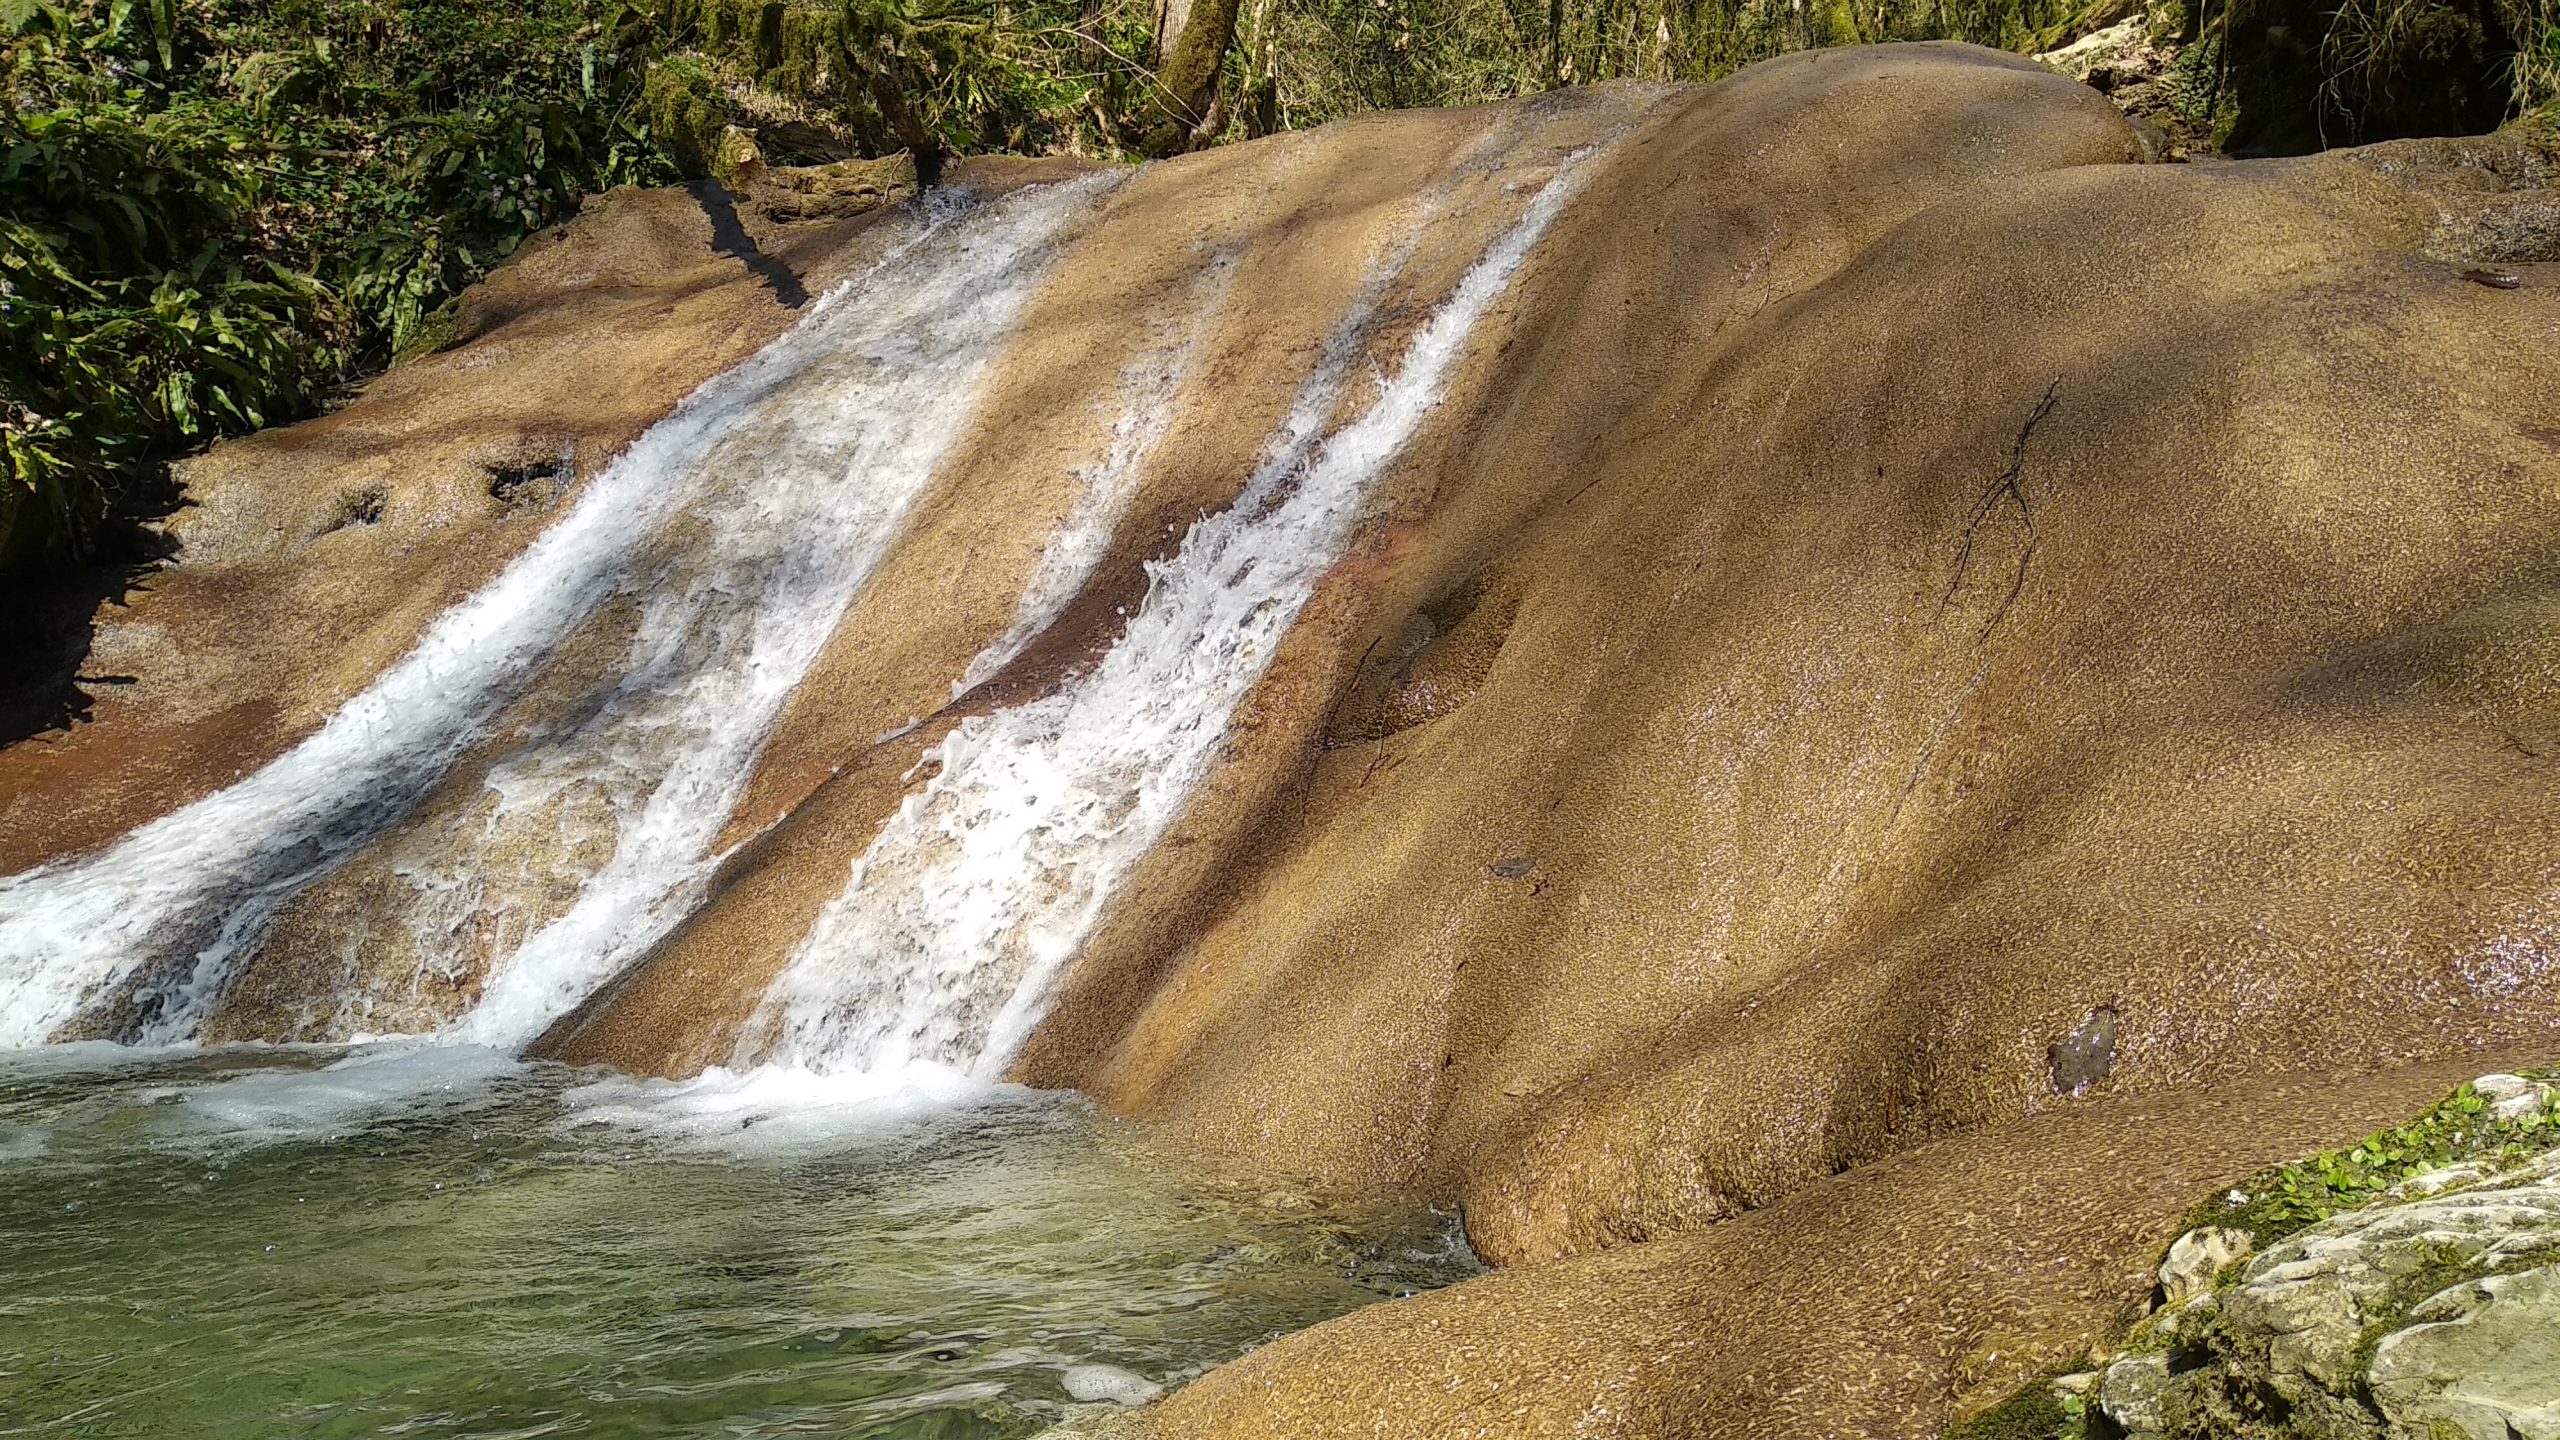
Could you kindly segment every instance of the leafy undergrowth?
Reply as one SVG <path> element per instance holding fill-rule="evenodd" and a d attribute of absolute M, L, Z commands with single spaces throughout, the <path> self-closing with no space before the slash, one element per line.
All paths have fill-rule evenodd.
<path fill-rule="evenodd" d="M 668 183 L 702 170 L 706 146 L 733 120 L 755 125 L 771 159 L 819 161 L 890 152 L 909 140 L 881 117 L 875 78 L 950 150 L 1113 150 L 1133 52 L 1147 39 L 1145 0 L 1031 0 L 973 11 L 968 0 L 857 0 L 811 8 L 737 0 L 204 0 L 0 0 L 0 351 L 0 578 L 44 559 L 111 553 L 134 534 L 125 522 L 169 507 L 166 461 L 213 438 L 313 414 L 401 351 L 433 340 L 442 308 L 537 229 L 566 217 L 586 196 L 623 183 Z"/>
<path fill-rule="evenodd" d="M 404 349 L 433 341 L 442 307 L 524 239 L 602 188 L 696 176 L 733 152 L 789 164 L 895 152 L 1123 155 L 1166 121 L 1156 0 L 0 0 L 0 441 L 0 583 L 40 561 L 110 551 L 138 536 L 128 523 L 174 504 L 165 462 L 216 437 L 314 413 Z M 1753 61 L 1802 47 L 1951 37 L 2024 52 L 2057 46 L 2130 13 L 2120 0 L 1240 0 L 1203 140 L 1248 137 L 1382 107 L 1469 104 L 1606 78 L 1710 81 Z M 2333 12 L 2296 0 L 2153 0 L 2199 132 L 2221 136 L 2267 31 L 2321 33 L 2355 15 L 2363 28 L 2318 50 L 2341 76 L 2322 103 L 2376 106 L 2434 89 L 2392 46 L 2453 33 L 2426 17 L 2449 0 L 2398 0 Z M 2527 108 L 2560 93 L 2560 0 L 2496 0 L 2455 51 L 2502 68 L 2484 84 Z"/>
<path fill-rule="evenodd" d="M 0 553 L 98 548 L 116 519 L 162 503 L 167 457 L 210 438 L 312 413 L 350 376 L 382 363 L 464 284 L 598 187 L 675 176 L 632 113 L 638 69 L 599 43 L 593 0 L 411 0 L 395 5 L 359 0 L 85 0 L 60 10 L 36 0 L 0 0 L 0 82 L 9 97 L 0 130 Z"/>
<path fill-rule="evenodd" d="M 2531 1113 L 2518 1118 L 2495 1118 L 2489 1101 L 2467 1082 L 2438 1104 L 2404 1124 L 2372 1135 L 2356 1144 L 2264 1170 L 2195 1209 L 2187 1219 L 2188 1228 L 2211 1225 L 2246 1231 L 2259 1250 L 2335 1215 L 2364 1206 L 2397 1185 L 2424 1172 L 2471 1161 L 2501 1167 L 2560 1147 L 2560 1091 Z M 2560 1067 L 2523 1072 L 2526 1079 L 2547 1082 L 2560 1079 Z"/>
<path fill-rule="evenodd" d="M 2054 1394 L 2053 1383 L 2063 1372 L 2056 1371 L 2038 1377 L 1994 1407 L 1947 1430 L 1944 1440 L 2048 1440 L 2079 1434 L 2086 1405 L 2080 1396 L 2061 1397 Z"/>

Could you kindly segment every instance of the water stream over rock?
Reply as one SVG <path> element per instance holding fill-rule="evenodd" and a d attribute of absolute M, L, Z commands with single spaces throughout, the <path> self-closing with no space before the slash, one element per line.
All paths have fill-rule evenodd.
<path fill-rule="evenodd" d="M 389 878 L 335 934 L 351 983 L 312 1000 L 305 1036 L 427 1032 L 448 1043 L 521 1049 L 684 919 L 722 858 L 715 846 L 779 716 L 940 469 L 1028 299 L 1121 176 L 1102 173 L 978 203 L 943 199 L 903 218 L 883 257 L 749 363 L 713 382 L 585 485 L 569 513 L 314 735 L 265 769 L 93 853 L 0 881 L 0 1043 L 34 1044 L 101 1008 L 122 1017 L 108 1032 L 161 1045 L 196 1037 L 242 962 L 316 883 L 368 848 Z M 1162 832 L 1210 765 L 1231 715 L 1339 550 L 1372 485 L 1435 405 L 1449 369 L 1571 192 L 1570 156 L 1442 302 L 1354 419 L 1336 421 L 1419 232 L 1381 254 L 1233 505 L 1203 519 L 1150 574 L 1147 598 L 1097 664 L 1050 694 L 966 720 L 932 752 L 936 777 L 894 814 L 793 954 L 734 1062 L 893 1074 L 921 1061 L 996 1078 L 1019 1045 L 1116 882 Z M 1075 468 L 1080 493 L 1025 585 L 1011 622 L 952 682 L 956 695 L 999 673 L 1050 625 L 1093 577 L 1229 289 L 1235 257 L 1210 253 L 1190 296 L 1108 386 L 1109 449 Z M 388 934 L 417 967 L 407 984 L 354 962 Z M 424 803 L 476 746 L 479 770 L 463 804 Z M 598 635 L 620 652 L 602 672 L 560 658 Z"/>
<path fill-rule="evenodd" d="M 1040 684 L 997 686 L 1091 594 L 1226 315 L 1240 261 L 1217 244 L 1112 371 L 1059 377 L 1093 419 L 1084 448 L 1056 456 L 1069 497 L 1002 623 L 945 682 L 954 698 L 998 694 L 942 735 L 749 1020 L 730 1065 L 685 1082 L 624 1080 L 517 1057 L 641 958 L 714 894 L 740 805 L 786 715 L 963 446 L 1037 296 L 1127 176 L 1105 172 L 985 198 L 942 197 L 886 220 L 874 260 L 748 362 L 711 381 L 577 490 L 566 511 L 309 736 L 263 767 L 100 848 L 0 880 L 0 1254 L 0 1432 L 249 1435 L 1019 1435 L 1086 1401 L 1140 1403 L 1242 1349 L 1363 1303 L 1462 1278 L 1474 1262 L 1447 1219 L 1403 1202 L 1346 1209 L 1153 1150 L 1073 1097 L 997 1085 L 1102 907 L 1211 771 L 1236 713 L 1574 185 L 1581 150 L 1503 198 L 1510 214 L 1460 274 L 1407 274 L 1447 194 L 1382 229 L 1364 276 L 1232 499 L 1168 540 L 1085 660 Z M 271 989 L 276 965 L 304 983 L 262 1039 L 359 1043 L 234 1046 L 244 976 Z"/>
<path fill-rule="evenodd" d="M 1594 84 L 1471 111 L 1380 114 L 1132 169 L 971 157 L 928 204 L 822 217 L 761 180 L 715 216 L 683 192 L 618 191 L 478 288 L 456 346 L 400 365 L 342 411 L 193 461 L 179 559 L 97 627 L 95 721 L 0 750 L 0 1289 L 0 1413 L 82 1433 L 1023 1435 L 1071 1398 L 1186 1382 L 1142 1423 L 1164 1437 L 1933 1433 L 2085 1350 L 2138 1294 L 2187 1205 L 2272 1161 L 2355 1140 L 2490 1066 L 2541 1066 L 2560 1016 L 2560 609 L 2552 598 L 2560 348 L 2547 136 L 2427 142 L 2265 164 L 2157 165 L 2105 96 L 2012 55 L 1916 44 L 1789 56 L 1704 88 Z M 1485 1278 L 1382 1306 L 1236 1240 L 1238 1311 L 1145 1280 L 1224 1264 L 1190 1221 L 1278 1208 L 1357 1235 L 1447 1234 L 1327 1197 L 1417 1195 L 1459 1208 Z M 1112 1171 L 1122 1130 L 1312 1180 L 1275 1207 L 1179 1166 Z M 853 1253 L 841 1292 L 792 1288 Z"/>

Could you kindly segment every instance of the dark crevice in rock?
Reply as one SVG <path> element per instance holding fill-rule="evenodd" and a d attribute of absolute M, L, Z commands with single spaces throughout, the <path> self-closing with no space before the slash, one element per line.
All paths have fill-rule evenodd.
<path fill-rule="evenodd" d="M 343 497 L 338 513 L 321 533 L 332 533 L 354 526 L 371 526 L 379 523 L 384 516 L 389 492 L 377 484 L 354 491 Z"/>
<path fill-rule="evenodd" d="M 569 476 L 569 460 L 563 457 L 520 464 L 488 465 L 488 495 L 510 508 L 545 507 L 554 502 L 565 489 Z"/>
<path fill-rule="evenodd" d="M 2114 1005 L 2101 1005 L 2093 1008 L 2079 1027 L 2048 1049 L 2049 1078 L 2057 1094 L 2080 1095 L 2109 1076 L 2115 1060 L 2120 1011 Z"/>
<path fill-rule="evenodd" d="M 1439 599 L 1417 610 L 1373 646 L 1324 730 L 1323 745 L 1329 750 L 1379 741 L 1456 712 L 1471 700 L 1486 680 L 1518 614 L 1521 595 L 1488 569 L 1480 570 Z"/>

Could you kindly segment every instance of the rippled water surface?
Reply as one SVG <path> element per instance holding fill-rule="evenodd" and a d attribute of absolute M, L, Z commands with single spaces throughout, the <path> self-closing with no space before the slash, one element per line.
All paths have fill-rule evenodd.
<path fill-rule="evenodd" d="M 1176 1158 L 1069 1097 L 1008 1090 L 849 1096 L 770 1074 L 672 1087 L 521 1064 L 475 1050 L 249 1050 L 145 1054 L 85 1046 L 0 1053 L 0 1434 L 181 1437 L 432 1436 L 1009 1436 L 1027 1434 L 1066 1414 L 1068 1367 L 1109 1363 L 1169 1386 L 1276 1334 L 1471 1272 L 1473 1263 L 1440 1216 L 1337 1211 Z"/>

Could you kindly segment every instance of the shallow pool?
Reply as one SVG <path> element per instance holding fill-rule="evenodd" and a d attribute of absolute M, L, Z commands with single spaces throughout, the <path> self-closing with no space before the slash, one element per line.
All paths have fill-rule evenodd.
<path fill-rule="evenodd" d="M 0 1433 L 94 1437 L 1019 1436 L 1067 1413 L 1069 1371 L 1105 1364 L 1168 1387 L 1279 1333 L 1474 1272 L 1446 1216 L 1323 1205 L 1172 1152 L 1068 1095 L 925 1085 L 861 1095 L 775 1075 L 649 1085 L 454 1049 L 267 1049 L 143 1053 L 84 1046 L 0 1053 Z"/>

